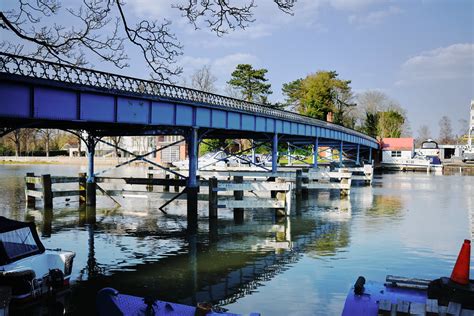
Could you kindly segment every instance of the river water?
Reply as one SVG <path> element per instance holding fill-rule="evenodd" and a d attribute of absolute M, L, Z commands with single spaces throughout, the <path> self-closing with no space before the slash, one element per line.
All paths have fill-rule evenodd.
<path fill-rule="evenodd" d="M 55 199 L 53 212 L 44 212 L 38 202 L 37 209 L 26 209 L 23 178 L 27 172 L 65 176 L 76 175 L 85 167 L 52 165 L 2 165 L 0 169 L 0 215 L 19 220 L 35 221 L 46 248 L 61 248 L 76 252 L 72 276 L 71 293 L 66 297 L 65 308 L 68 315 L 95 315 L 95 295 L 102 287 L 113 287 L 124 293 L 141 296 L 152 295 L 159 299 L 189 304 L 207 300 L 235 312 L 247 314 L 255 310 L 265 315 L 337 315 L 341 313 L 346 295 L 359 274 L 371 280 L 383 281 L 388 274 L 431 279 L 450 275 L 463 239 L 471 239 L 473 235 L 474 197 L 474 177 L 456 174 L 445 176 L 416 173 L 385 174 L 377 176 L 372 187 L 357 186 L 352 189 L 349 199 L 340 199 L 338 195 L 325 192 L 312 193 L 300 208 L 301 214 L 277 220 L 271 210 L 246 210 L 244 224 L 234 224 L 231 210 L 219 210 L 218 225 L 209 225 L 206 203 L 200 203 L 198 234 L 190 236 L 186 233 L 185 202 L 168 205 L 166 215 L 157 208 L 163 203 L 152 198 L 134 197 L 119 198 L 120 208 L 106 197 L 98 197 L 98 209 L 79 209 L 77 198 Z M 145 176 L 145 169 L 126 168 L 121 171 L 122 176 Z M 28 310 L 20 314 L 30 314 L 35 311 Z"/>

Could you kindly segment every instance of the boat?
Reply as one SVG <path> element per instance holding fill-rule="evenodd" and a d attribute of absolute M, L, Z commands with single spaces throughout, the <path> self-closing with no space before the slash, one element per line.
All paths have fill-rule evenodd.
<path fill-rule="evenodd" d="M 198 303 L 197 307 L 163 301 L 150 297 L 145 298 L 123 294 L 112 288 L 104 288 L 98 292 L 96 300 L 97 311 L 99 316 L 160 316 L 164 315 L 171 316 L 196 316 L 204 315 L 211 316 L 239 316 L 240 314 L 229 313 L 208 303 Z M 260 313 L 250 313 L 250 316 L 260 316 Z"/>
<path fill-rule="evenodd" d="M 451 277 L 443 277 L 433 280 L 392 276 L 387 276 L 385 283 L 373 281 L 367 281 L 360 275 L 347 296 L 342 314 L 344 316 L 409 315 L 459 315 L 474 316 L 474 280 L 469 280 L 470 240 L 465 240 L 462 247 L 454 268 Z"/>
<path fill-rule="evenodd" d="M 69 287 L 71 273 L 75 253 L 70 251 L 63 251 L 60 249 L 45 249 L 39 237 L 34 223 L 24 222 L 13 220 L 0 216 L 0 288 L 5 291 L 3 296 L 11 297 L 11 304 L 24 304 L 49 294 L 58 293 Z"/>

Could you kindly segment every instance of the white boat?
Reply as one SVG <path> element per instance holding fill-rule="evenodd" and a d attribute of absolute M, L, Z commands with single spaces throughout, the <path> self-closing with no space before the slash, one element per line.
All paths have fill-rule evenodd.
<path fill-rule="evenodd" d="M 0 288 L 11 288 L 11 294 L 12 302 L 28 300 L 38 298 L 44 295 L 58 292 L 67 288 L 69 285 L 73 262 L 75 256 L 75 252 L 56 250 L 46 250 L 40 240 L 34 223 L 21 222 L 13 220 L 0 216 Z"/>
<path fill-rule="evenodd" d="M 219 151 L 215 152 L 210 152 L 198 158 L 198 165 L 200 170 L 212 169 L 216 167 L 235 166 L 239 165 L 237 158 L 229 155 L 223 151 Z M 189 160 L 181 160 L 183 161 L 172 162 L 172 166 L 173 165 L 181 170 L 187 170 L 189 167 Z"/>

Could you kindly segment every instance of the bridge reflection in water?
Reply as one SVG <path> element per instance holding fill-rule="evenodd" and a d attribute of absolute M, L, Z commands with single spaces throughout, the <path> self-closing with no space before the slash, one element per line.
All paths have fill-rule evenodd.
<path fill-rule="evenodd" d="M 249 213 L 253 218 L 247 220 L 245 225 L 235 225 L 230 212 L 228 219 L 219 219 L 218 226 L 204 218 L 199 233 L 194 235 L 187 234 L 185 216 L 165 216 L 150 210 L 136 213 L 119 209 L 115 210 L 87 208 L 76 210 L 54 210 L 55 214 L 33 210 L 28 211 L 27 216 L 35 219 L 46 243 L 50 242 L 56 244 L 55 238 L 61 238 L 65 248 L 73 248 L 77 253 L 73 276 L 76 281 L 66 307 L 74 315 L 93 311 L 93 306 L 82 302 L 94 302 L 95 293 L 101 288 L 107 286 L 113 287 L 122 292 L 140 296 L 151 294 L 161 299 L 194 305 L 198 302 L 207 301 L 220 305 L 227 305 L 253 292 L 280 273 L 284 272 L 300 259 L 305 252 L 317 252 L 329 256 L 350 243 L 349 219 L 351 214 L 350 200 L 342 200 L 322 193 L 308 200 L 304 208 L 317 198 L 324 216 L 315 216 L 314 212 L 303 212 L 298 216 L 274 220 L 269 214 Z"/>

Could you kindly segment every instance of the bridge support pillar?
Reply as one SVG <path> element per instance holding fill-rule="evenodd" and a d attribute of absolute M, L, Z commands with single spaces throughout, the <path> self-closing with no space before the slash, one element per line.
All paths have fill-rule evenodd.
<path fill-rule="evenodd" d="M 272 173 L 276 173 L 277 172 L 278 162 L 278 135 L 276 132 L 273 136 L 272 147 Z"/>
<path fill-rule="evenodd" d="M 292 164 L 292 160 L 291 151 L 290 142 L 287 142 L 287 156 L 288 166 L 291 166 Z"/>
<path fill-rule="evenodd" d="M 357 144 L 357 152 L 356 161 L 356 165 L 359 165 L 360 163 L 360 144 Z"/>
<path fill-rule="evenodd" d="M 96 185 L 94 173 L 94 161 L 95 147 L 96 143 L 95 139 L 92 135 L 88 135 L 86 142 L 87 142 L 87 153 L 88 163 L 86 183 L 86 206 L 96 206 Z"/>
<path fill-rule="evenodd" d="M 318 164 L 319 148 L 319 139 L 317 136 L 315 139 L 313 153 L 313 168 L 317 169 L 318 168 Z"/>
<path fill-rule="evenodd" d="M 340 142 L 339 157 L 339 167 L 342 167 L 343 165 L 343 141 Z"/>
<path fill-rule="evenodd" d="M 369 163 L 372 164 L 372 148 L 369 148 Z"/>
<path fill-rule="evenodd" d="M 187 194 L 187 226 L 188 232 L 194 233 L 193 232 L 197 231 L 197 222 L 198 200 L 198 194 L 199 186 L 197 178 L 198 162 L 198 132 L 197 128 L 192 128 L 189 133 L 187 141 L 188 148 L 189 166 L 189 175 L 187 181 L 187 186 L 186 190 Z"/>

